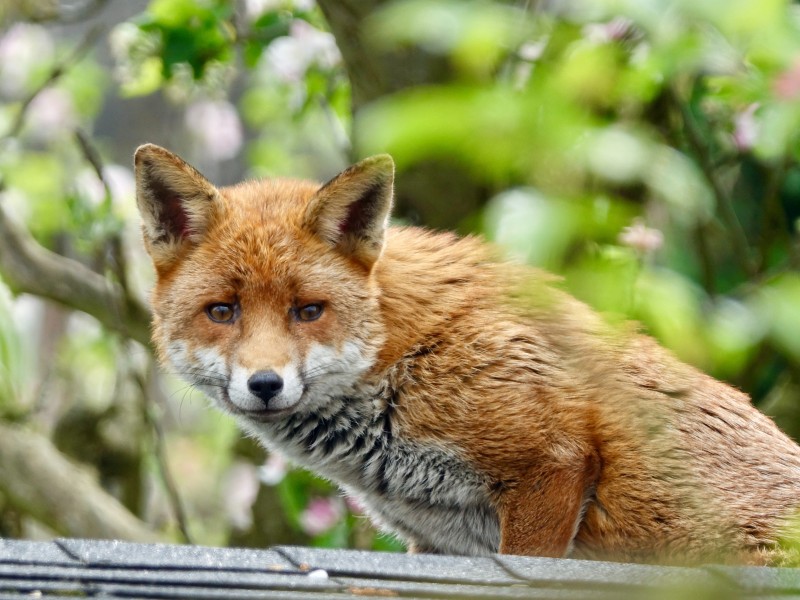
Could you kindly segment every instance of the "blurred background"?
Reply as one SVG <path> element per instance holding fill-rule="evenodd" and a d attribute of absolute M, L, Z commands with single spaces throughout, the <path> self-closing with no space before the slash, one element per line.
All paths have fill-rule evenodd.
<path fill-rule="evenodd" d="M 140 242 L 131 160 L 136 145 L 151 141 L 179 153 L 219 186 L 247 178 L 289 175 L 325 180 L 359 157 L 389 151 L 398 163 L 395 221 L 482 235 L 506 248 L 510 257 L 560 274 L 561 286 L 616 321 L 635 320 L 682 359 L 744 390 L 795 439 L 800 428 L 800 6 L 781 0 L 148 0 L 3 0 L 0 4 L 0 537 L 48 538 L 59 535 L 253 546 L 288 543 L 400 550 L 397 542 L 374 532 L 355 504 L 328 485 L 240 437 L 231 420 L 208 408 L 203 396 L 157 368 L 149 344 L 147 297 L 153 274 Z"/>

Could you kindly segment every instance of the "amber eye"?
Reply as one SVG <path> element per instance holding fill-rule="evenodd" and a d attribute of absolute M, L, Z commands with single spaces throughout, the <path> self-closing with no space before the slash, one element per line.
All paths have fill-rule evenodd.
<path fill-rule="evenodd" d="M 227 323 L 233 321 L 235 314 L 235 307 L 233 304 L 223 303 L 213 303 L 206 307 L 205 311 L 209 318 L 213 321 L 221 323 Z"/>
<path fill-rule="evenodd" d="M 306 322 L 313 321 L 319 318 L 323 311 L 323 305 L 318 303 L 312 303 L 295 309 L 295 314 L 298 321 Z"/>

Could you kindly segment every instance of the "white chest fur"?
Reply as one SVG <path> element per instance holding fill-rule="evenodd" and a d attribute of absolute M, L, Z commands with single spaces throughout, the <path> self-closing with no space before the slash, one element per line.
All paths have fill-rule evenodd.
<path fill-rule="evenodd" d="M 243 420 L 242 426 L 263 440 L 269 448 L 280 451 L 293 461 L 333 481 L 361 501 L 374 521 L 385 530 L 396 534 L 422 551 L 472 555 L 496 552 L 499 544 L 498 517 L 490 501 L 488 481 L 457 456 L 440 448 L 403 439 L 392 431 L 391 410 L 376 410 L 374 400 L 354 398 L 332 398 L 323 411 L 300 415 L 293 415 L 278 423 L 255 423 Z"/>

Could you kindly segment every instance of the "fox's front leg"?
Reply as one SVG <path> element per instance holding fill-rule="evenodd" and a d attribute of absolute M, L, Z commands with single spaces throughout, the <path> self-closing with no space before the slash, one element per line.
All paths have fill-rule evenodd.
<path fill-rule="evenodd" d="M 597 469 L 587 461 L 583 468 L 565 468 L 543 472 L 539 469 L 531 470 L 504 490 L 498 506 L 500 521 L 500 553 L 538 556 L 563 557 L 569 550 L 579 526 L 584 504 L 590 491 L 596 483 Z"/>
<path fill-rule="evenodd" d="M 439 554 L 442 553 L 432 546 L 422 544 L 418 542 L 414 541 L 410 541 L 407 546 L 407 550 L 408 554 Z"/>

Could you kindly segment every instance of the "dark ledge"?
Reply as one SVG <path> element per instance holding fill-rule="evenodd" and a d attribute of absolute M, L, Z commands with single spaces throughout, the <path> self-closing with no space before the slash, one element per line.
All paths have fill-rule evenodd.
<path fill-rule="evenodd" d="M 234 549 L 70 539 L 39 542 L 0 539 L 0 599 L 93 597 L 110 599 L 123 598 L 215 599 L 288 598 L 319 600 L 329 598 L 432 598 L 441 599 L 542 598 L 567 599 L 632 597 L 637 598 L 753 598 L 800 594 L 800 569 L 738 568 L 711 566 L 680 568 L 578 560 L 499 556 L 473 558 L 427 555 L 413 555 L 281 546 L 264 550 Z"/>

